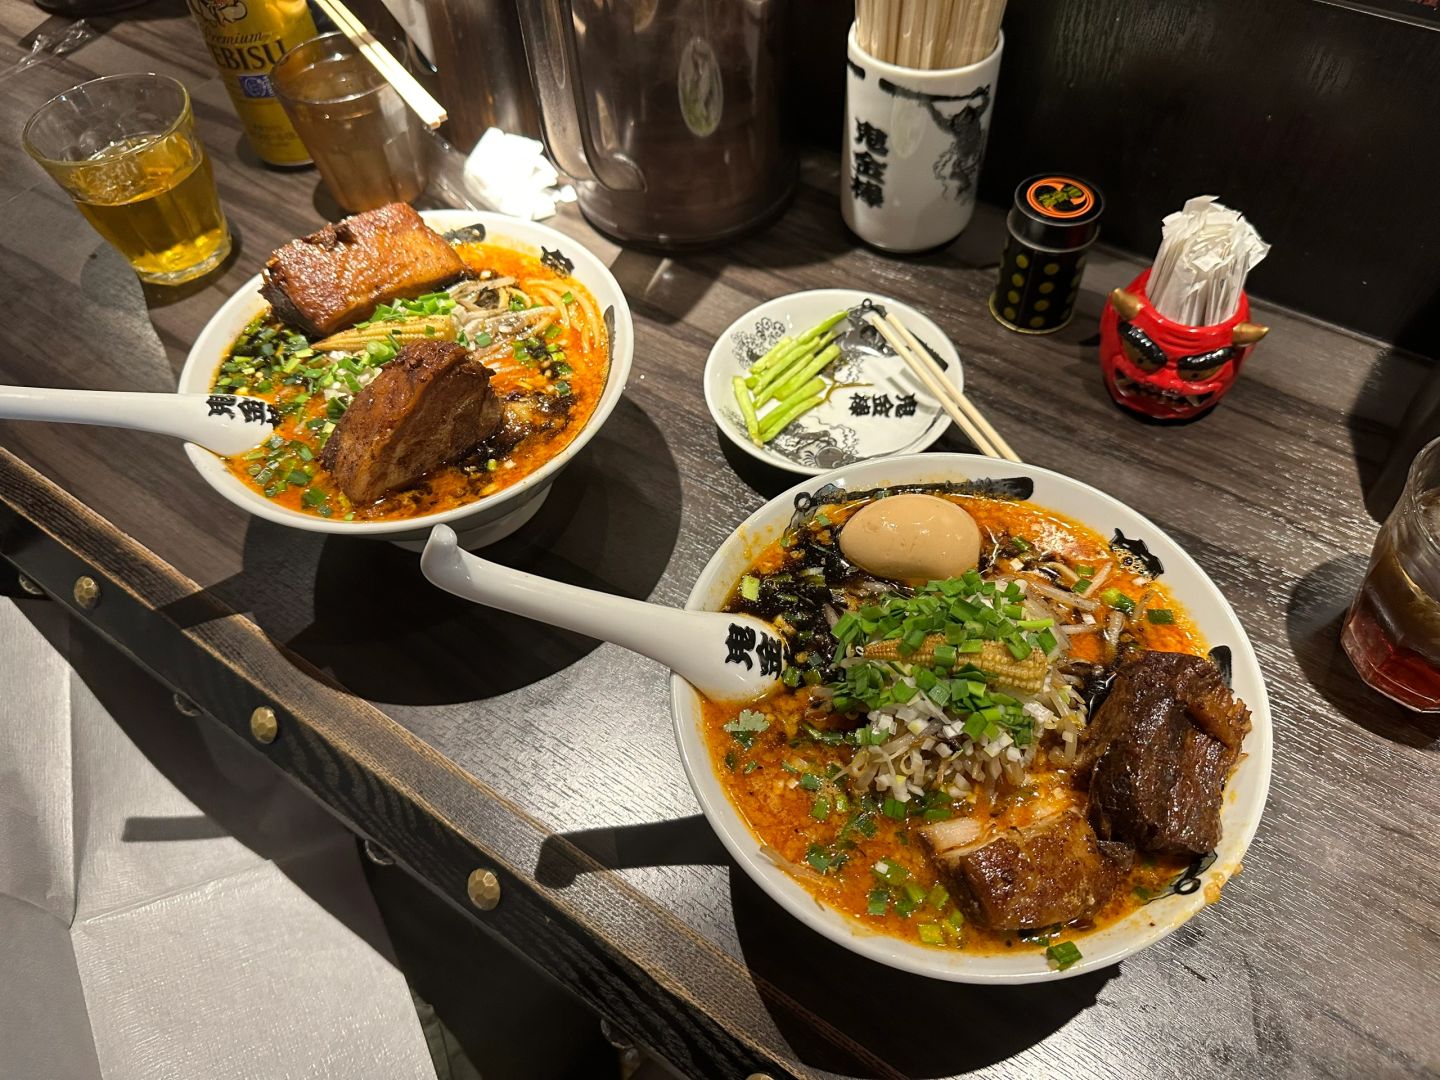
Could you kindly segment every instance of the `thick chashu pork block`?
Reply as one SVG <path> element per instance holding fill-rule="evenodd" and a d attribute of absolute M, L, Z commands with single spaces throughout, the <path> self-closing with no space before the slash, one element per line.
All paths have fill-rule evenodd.
<path fill-rule="evenodd" d="M 370 316 L 377 304 L 400 298 L 411 298 L 447 285 L 467 273 L 463 261 L 442 236 L 424 224 L 418 213 L 405 203 L 395 203 L 345 219 L 285 245 L 273 252 L 264 269 L 261 293 L 281 320 L 304 330 L 311 339 L 326 336 Z"/>
<path fill-rule="evenodd" d="M 1131 851 L 1123 845 L 1102 845 L 1074 803 L 1066 798 L 1044 806 L 1023 826 L 996 830 L 981 816 L 960 817 L 923 828 L 923 838 L 948 881 L 952 895 L 968 919 L 992 929 L 1037 929 L 1091 916 L 1105 904 L 1130 865 Z"/>
<path fill-rule="evenodd" d="M 1251 725 L 1249 710 L 1226 687 L 1214 663 L 1194 655 L 1151 651 L 1120 664 L 1111 692 L 1093 718 L 1082 743 L 1082 764 L 1090 769 L 1089 819 L 1101 839 L 1124 841 L 1150 853 L 1199 856 L 1213 850 L 1221 833 L 1220 812 L 1224 786 Z"/>
<path fill-rule="evenodd" d="M 368 504 L 388 492 L 410 486 L 433 470 L 464 456 L 496 431 L 503 419 L 503 406 L 489 385 L 490 371 L 464 347 L 454 342 L 424 341 L 405 346 L 353 400 L 322 451 L 321 461 L 353 504 Z"/>

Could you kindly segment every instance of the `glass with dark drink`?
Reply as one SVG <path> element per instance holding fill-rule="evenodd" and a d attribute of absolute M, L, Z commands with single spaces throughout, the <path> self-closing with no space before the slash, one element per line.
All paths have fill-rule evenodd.
<path fill-rule="evenodd" d="M 1404 491 L 1384 525 L 1377 540 L 1364 583 L 1345 620 L 1341 641 L 1349 658 L 1367 684 L 1411 710 L 1440 713 L 1440 439 L 1425 446 L 1412 464 Z"/>

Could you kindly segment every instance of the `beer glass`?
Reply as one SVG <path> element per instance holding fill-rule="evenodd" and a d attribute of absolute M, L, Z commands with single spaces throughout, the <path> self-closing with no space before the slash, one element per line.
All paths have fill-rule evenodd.
<path fill-rule="evenodd" d="M 344 209 L 356 213 L 398 201 L 411 202 L 420 195 L 428 184 L 430 143 L 424 125 L 393 88 L 343 34 L 331 32 L 299 45 L 287 52 L 271 73 L 272 88 L 334 198 Z"/>
<path fill-rule="evenodd" d="M 189 95 L 181 82 L 156 74 L 127 74 L 96 79 L 67 90 L 42 106 L 27 122 L 22 138 L 26 151 L 71 196 L 80 211 L 104 239 L 120 250 L 143 281 L 172 285 L 198 278 L 220 264 L 230 251 L 231 238 L 215 189 L 211 165 L 196 134 Z"/>
<path fill-rule="evenodd" d="M 1410 709 L 1421 712 L 1440 712 L 1440 442 L 1439 438 L 1422 449 L 1411 466 L 1404 491 L 1380 531 L 1363 584 L 1346 617 L 1341 642 L 1353 665 L 1368 685 Z"/>

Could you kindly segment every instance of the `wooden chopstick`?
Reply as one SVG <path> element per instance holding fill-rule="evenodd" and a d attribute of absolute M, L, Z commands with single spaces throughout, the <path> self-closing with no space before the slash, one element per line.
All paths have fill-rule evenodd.
<path fill-rule="evenodd" d="M 375 68 L 396 90 L 405 102 L 430 129 L 436 129 L 448 119 L 447 112 L 340 0 L 316 0 L 317 4 Z"/>
<path fill-rule="evenodd" d="M 961 409 L 982 432 L 1004 459 L 1020 463 L 1020 457 L 968 397 L 945 377 L 938 364 L 893 312 L 887 316 L 889 322 L 894 326 L 910 348 L 941 382 L 946 392 L 954 397 Z"/>
<path fill-rule="evenodd" d="M 918 343 L 913 347 L 905 339 L 916 340 L 892 314 L 888 320 L 882 319 L 874 312 L 867 312 L 866 319 L 881 335 L 901 359 L 906 363 L 948 414 L 981 453 L 987 456 L 1018 462 L 1019 458 L 1007 444 L 1003 452 L 958 403 L 963 397 L 948 380 L 935 362 Z"/>

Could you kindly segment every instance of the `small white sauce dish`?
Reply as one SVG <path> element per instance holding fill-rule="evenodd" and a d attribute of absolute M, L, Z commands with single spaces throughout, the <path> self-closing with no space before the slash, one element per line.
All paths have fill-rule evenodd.
<path fill-rule="evenodd" d="M 963 390 L 962 362 L 953 344 L 934 322 L 907 304 L 879 294 L 851 289 L 826 289 L 787 294 L 762 304 L 739 317 L 719 336 L 709 354 L 703 376 L 705 398 L 712 417 L 726 438 L 751 457 L 796 474 L 815 475 L 861 460 L 922 451 L 934 443 L 951 423 L 949 417 L 900 358 L 892 353 L 844 349 L 824 375 L 836 384 L 826 401 L 788 425 L 776 438 L 760 447 L 749 439 L 733 389 L 733 377 L 745 375 L 752 364 L 783 336 L 795 337 L 841 310 L 857 307 L 867 300 L 896 315 L 940 363 L 949 382 Z"/>

